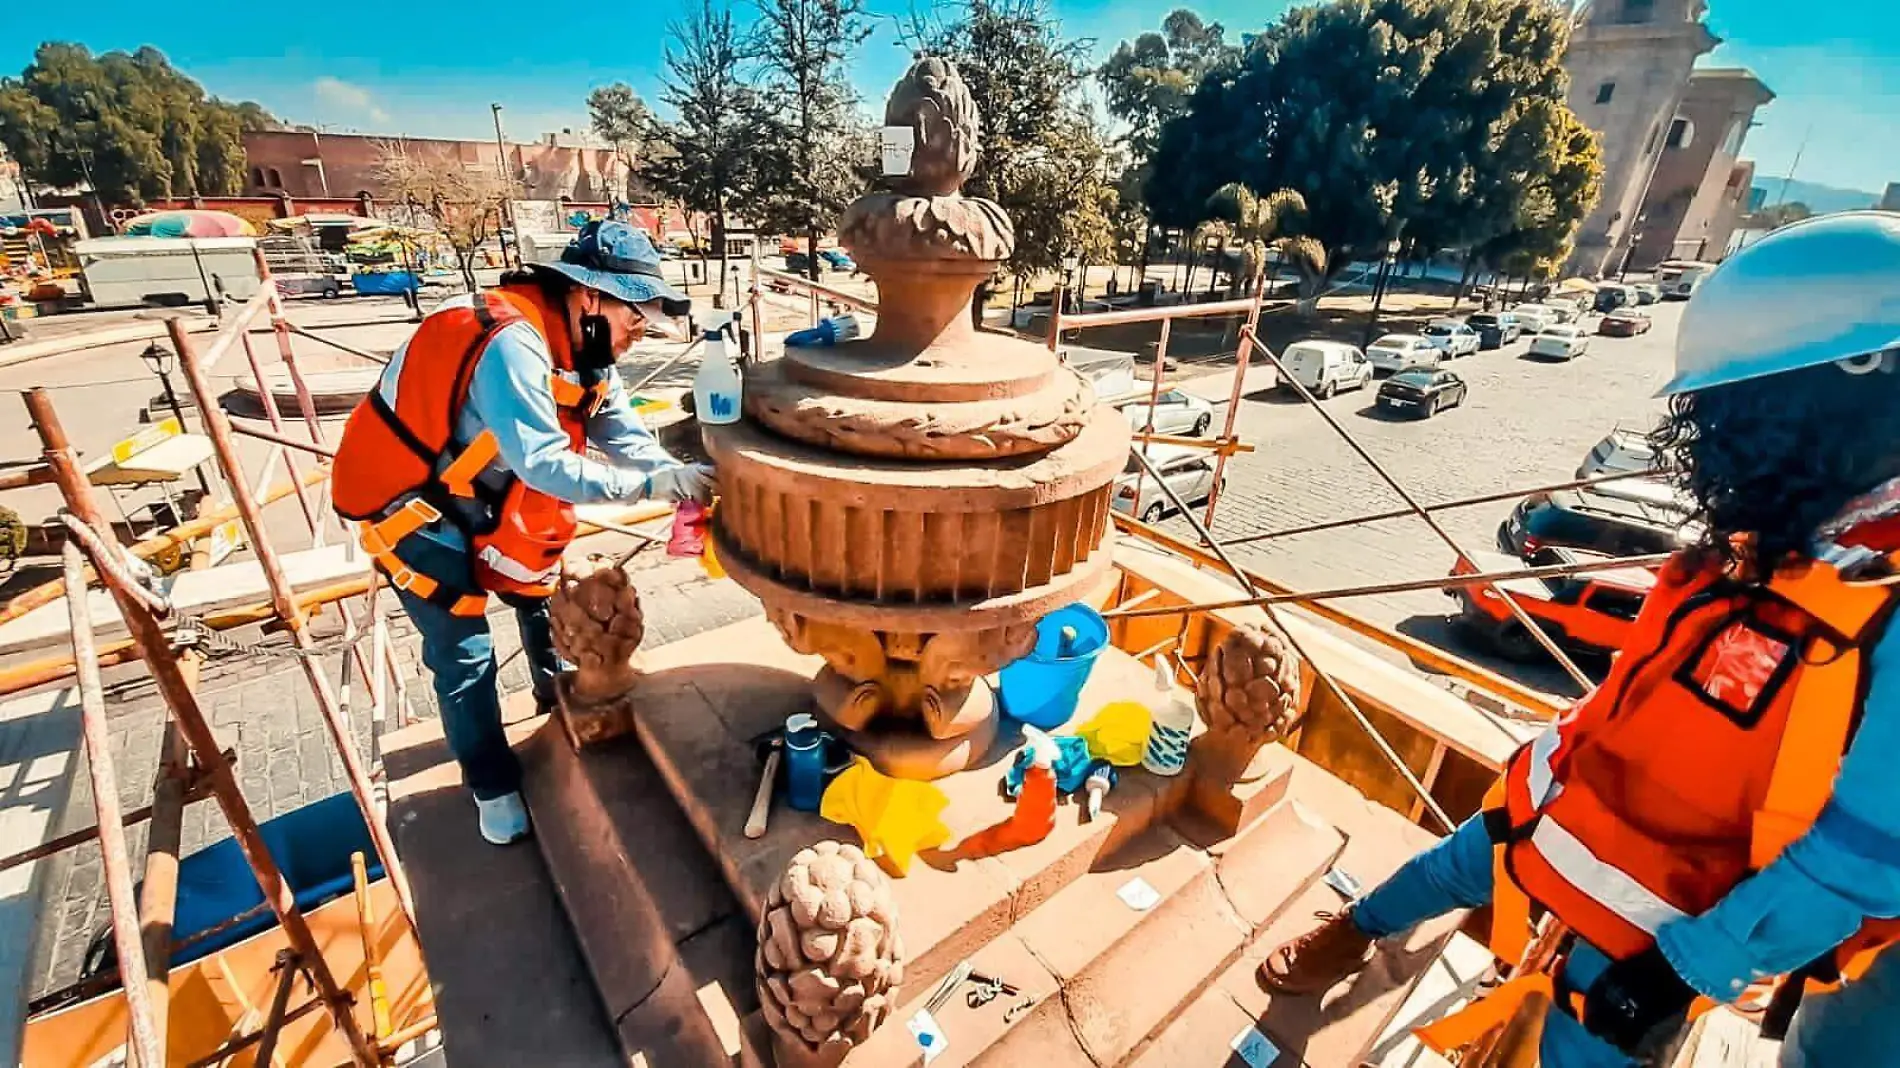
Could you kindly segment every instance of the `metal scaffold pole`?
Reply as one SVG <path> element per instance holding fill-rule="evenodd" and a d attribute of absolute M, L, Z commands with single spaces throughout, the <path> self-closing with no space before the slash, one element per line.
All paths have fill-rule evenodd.
<path fill-rule="evenodd" d="M 368 1066 L 379 1062 L 379 1052 L 353 1015 L 352 1000 L 330 971 L 290 887 L 265 843 L 259 827 L 166 636 L 142 598 L 117 583 L 109 561 L 93 561 L 114 599 L 139 653 L 196 760 L 285 936 L 307 967 L 321 1003 L 325 1004 L 357 1063 Z M 47 392 L 37 388 L 26 393 L 25 402 L 69 511 L 96 531 L 110 530 Z M 203 371 L 181 351 L 181 362 L 191 371 L 196 385 L 203 385 Z M 201 392 L 196 398 L 204 414 L 219 412 Z M 240 480 L 234 479 L 231 488 L 243 500 L 250 499 Z M 110 807 L 102 812 L 102 831 L 114 823 Z M 71 589 L 72 599 L 83 602 L 84 589 Z M 183 336 L 174 323 L 174 341 Z"/>

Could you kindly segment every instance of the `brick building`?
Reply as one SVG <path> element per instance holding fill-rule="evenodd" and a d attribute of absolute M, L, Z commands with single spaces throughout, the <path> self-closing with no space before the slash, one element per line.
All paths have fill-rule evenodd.
<path fill-rule="evenodd" d="M 1750 71 L 1740 68 L 1704 68 L 1691 74 L 1684 96 L 1664 138 L 1662 152 L 1635 223 L 1635 247 L 1628 262 L 1634 269 L 1648 269 L 1664 259 L 1719 259 L 1724 254 L 1753 184 L 1754 164 L 1738 158 L 1757 109 L 1771 102 L 1775 94 Z"/>
<path fill-rule="evenodd" d="M 1707 0 L 1589 0 L 1577 12 L 1565 64 L 1571 78 L 1569 104 L 1578 117 L 1601 136 L 1604 171 L 1600 200 L 1578 232 L 1575 250 L 1564 273 L 1594 277 L 1615 273 L 1623 263 L 1669 127 L 1679 109 L 1696 59 L 1720 42 L 1701 22 Z"/>
<path fill-rule="evenodd" d="M 399 142 L 407 152 L 436 154 L 455 159 L 469 167 L 496 169 L 498 145 L 491 141 L 323 133 L 315 130 L 256 131 L 243 135 L 247 166 L 245 196 L 288 194 L 298 198 L 366 196 L 383 201 L 385 192 L 373 174 L 386 145 Z M 539 142 L 506 145 L 506 171 L 524 183 L 524 199 L 556 201 L 603 202 L 621 198 L 627 167 L 610 148 L 570 136 L 550 134 Z"/>

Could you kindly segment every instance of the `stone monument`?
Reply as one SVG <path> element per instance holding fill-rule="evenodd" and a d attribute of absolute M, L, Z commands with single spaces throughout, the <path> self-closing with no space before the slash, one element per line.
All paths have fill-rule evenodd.
<path fill-rule="evenodd" d="M 557 652 L 575 668 L 556 677 L 556 692 L 564 728 L 576 748 L 631 732 L 632 710 L 629 695 L 638 673 L 631 662 L 644 636 L 644 617 L 637 591 L 626 571 L 609 560 L 591 560 L 566 566 L 550 599 L 549 612 L 552 639 Z"/>
<path fill-rule="evenodd" d="M 752 365 L 745 379 L 744 421 L 703 429 L 706 448 L 718 466 L 722 494 L 712 530 L 719 558 L 732 578 L 756 595 L 792 648 L 826 660 L 815 686 L 820 711 L 878 769 L 900 777 L 936 779 L 981 759 L 996 738 L 996 709 L 983 677 L 1032 649 L 1035 619 L 1088 593 L 1110 568 L 1110 493 L 1128 455 L 1130 431 L 1120 414 L 1097 402 L 1089 386 L 1043 347 L 972 325 L 971 295 L 1013 249 L 1012 223 L 996 204 L 958 192 L 978 160 L 979 115 L 953 64 L 927 57 L 914 64 L 889 97 L 885 124 L 915 132 L 910 173 L 853 203 L 843 218 L 839 237 L 880 291 L 873 335 L 833 347 L 788 348 L 782 358 Z"/>
<path fill-rule="evenodd" d="M 1190 744 L 1189 767 L 1193 804 L 1230 837 L 1277 801 L 1280 794 L 1262 790 L 1268 776 L 1259 759 L 1264 746 L 1288 733 L 1300 706 L 1300 660 L 1283 631 L 1274 622 L 1235 626 L 1211 652 L 1199 678 L 1198 707 L 1207 729 Z"/>

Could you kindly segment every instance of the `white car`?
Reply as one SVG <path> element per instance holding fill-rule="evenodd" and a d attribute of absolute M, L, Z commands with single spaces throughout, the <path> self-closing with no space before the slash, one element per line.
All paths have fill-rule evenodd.
<path fill-rule="evenodd" d="M 1202 448 L 1151 443 L 1143 450 L 1154 468 L 1183 502 L 1191 506 L 1205 500 L 1212 494 L 1214 485 L 1214 454 Z M 1122 474 L 1117 477 L 1111 507 L 1116 511 L 1139 517 L 1143 522 L 1153 525 L 1174 508 L 1154 479 L 1146 474 L 1134 457 L 1130 455 Z"/>
<path fill-rule="evenodd" d="M 1163 389 L 1153 410 L 1153 433 L 1198 436 L 1205 434 L 1213 422 L 1213 403 L 1177 389 Z M 1144 400 L 1121 406 L 1120 410 L 1132 429 L 1141 431 L 1148 425 L 1150 405 Z"/>
<path fill-rule="evenodd" d="M 1461 320 L 1451 319 L 1438 319 L 1428 323 L 1423 335 L 1450 358 L 1455 358 L 1476 353 L 1480 346 L 1480 336 L 1477 331 Z"/>
<path fill-rule="evenodd" d="M 1437 366 L 1443 359 L 1443 352 L 1427 338 L 1414 334 L 1388 334 L 1373 343 L 1365 353 L 1375 370 L 1392 373 L 1414 366 Z"/>
<path fill-rule="evenodd" d="M 1290 345 L 1282 354 L 1281 361 L 1295 380 L 1308 391 L 1324 399 L 1341 391 L 1363 388 L 1373 379 L 1373 365 L 1357 347 L 1343 342 L 1320 339 L 1310 339 Z"/>
<path fill-rule="evenodd" d="M 1510 310 L 1523 323 L 1527 332 L 1534 333 L 1539 332 L 1546 327 L 1567 322 L 1570 317 L 1566 316 L 1560 308 L 1541 304 L 1521 304 Z"/>
<path fill-rule="evenodd" d="M 1529 354 L 1568 360 L 1587 352 L 1589 345 L 1589 336 L 1578 327 L 1569 325 L 1552 325 L 1543 329 L 1533 338 L 1529 350 Z"/>

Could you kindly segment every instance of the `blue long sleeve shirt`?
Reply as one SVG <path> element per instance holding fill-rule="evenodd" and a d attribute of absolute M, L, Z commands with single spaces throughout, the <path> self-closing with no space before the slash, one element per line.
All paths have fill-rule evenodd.
<path fill-rule="evenodd" d="M 609 394 L 585 427 L 588 442 L 606 457 L 606 463 L 575 451 L 559 421 L 549 382 L 553 362 L 544 339 L 527 323 L 514 323 L 495 333 L 477 360 L 466 403 L 460 412 L 454 437 L 458 452 L 486 430 L 495 436 L 498 456 L 490 468 L 511 472 L 532 489 L 578 505 L 649 497 L 654 474 L 681 466 L 651 435 L 629 402 L 629 396 L 617 373 L 609 371 Z M 441 544 L 461 547 L 464 537 L 452 523 L 439 523 L 420 532 Z M 379 387 L 387 396 L 396 376 L 388 373 Z"/>
<path fill-rule="evenodd" d="M 1890 626 L 1871 654 L 1869 686 L 1862 721 L 1840 769 L 1830 801 L 1813 826 L 1778 857 L 1703 914 L 1665 924 L 1658 931 L 1659 946 L 1679 974 L 1702 994 L 1732 1002 L 1754 980 L 1790 971 L 1817 958 L 1852 935 L 1866 918 L 1900 917 L 1900 776 L 1893 772 L 1900 755 L 1900 626 Z"/>

